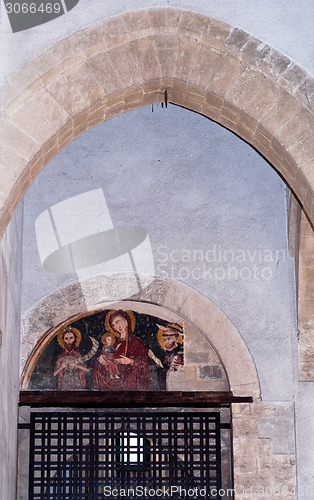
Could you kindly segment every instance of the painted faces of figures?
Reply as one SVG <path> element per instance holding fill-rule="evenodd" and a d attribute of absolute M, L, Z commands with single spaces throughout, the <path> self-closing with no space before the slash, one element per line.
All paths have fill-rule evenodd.
<path fill-rule="evenodd" d="M 176 331 L 169 329 L 164 332 L 163 335 L 164 344 L 167 350 L 170 351 L 174 349 L 177 345 L 177 342 L 178 334 Z"/>
<path fill-rule="evenodd" d="M 120 338 L 124 340 L 127 338 L 128 330 L 128 324 L 126 319 L 119 315 L 117 315 L 112 321 L 112 326 L 115 331 L 120 334 Z"/>
<path fill-rule="evenodd" d="M 65 344 L 70 345 L 72 345 L 76 340 L 76 339 L 73 333 L 69 331 L 65 333 L 63 339 Z"/>

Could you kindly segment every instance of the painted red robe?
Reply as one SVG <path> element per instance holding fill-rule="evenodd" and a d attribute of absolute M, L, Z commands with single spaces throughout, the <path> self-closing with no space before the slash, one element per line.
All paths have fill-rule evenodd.
<path fill-rule="evenodd" d="M 142 341 L 131 333 L 126 340 L 119 339 L 115 345 L 114 357 L 118 370 L 119 378 L 113 378 L 104 365 L 99 362 L 100 355 L 95 359 L 93 370 L 93 388 L 96 390 L 150 390 L 150 373 L 146 349 Z M 124 355 L 132 360 L 133 364 L 121 364 L 116 361 Z"/>

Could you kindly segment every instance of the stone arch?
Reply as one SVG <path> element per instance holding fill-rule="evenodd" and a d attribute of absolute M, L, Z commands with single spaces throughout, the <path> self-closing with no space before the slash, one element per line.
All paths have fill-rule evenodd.
<path fill-rule="evenodd" d="M 0 141 L 1 162 L 0 231 L 2 236 L 15 209 L 30 185 L 44 166 L 72 140 L 92 127 L 122 113 L 151 103 L 164 101 L 166 90 L 168 101 L 200 113 L 230 129 L 258 150 L 276 169 L 295 193 L 310 220 L 314 222 L 313 115 L 313 79 L 292 61 L 256 38 L 221 21 L 188 11 L 171 8 L 158 8 L 126 13 L 81 30 L 51 47 L 12 75 L 1 86 L 2 103 Z"/>
<path fill-rule="evenodd" d="M 108 296 L 108 290 L 115 290 L 114 296 L 119 296 L 119 287 L 122 294 L 132 277 L 128 275 L 108 275 L 100 278 L 95 285 L 95 278 L 85 281 L 83 294 L 79 283 L 75 282 L 55 291 L 40 301 L 24 314 L 22 332 L 21 355 L 21 370 L 24 374 L 22 384 L 23 388 L 27 388 L 27 381 L 40 352 L 43 340 L 47 342 L 53 337 L 55 329 L 74 320 L 84 314 L 107 308 L 120 308 L 133 310 L 141 313 L 154 315 L 169 321 L 179 322 L 183 319 L 187 327 L 199 332 L 215 351 L 225 370 L 231 391 L 237 396 L 253 396 L 257 401 L 260 397 L 260 387 L 256 367 L 249 351 L 240 333 L 225 314 L 212 302 L 207 298 L 184 284 L 168 279 L 153 278 L 148 286 L 140 293 L 124 300 L 110 300 Z"/>

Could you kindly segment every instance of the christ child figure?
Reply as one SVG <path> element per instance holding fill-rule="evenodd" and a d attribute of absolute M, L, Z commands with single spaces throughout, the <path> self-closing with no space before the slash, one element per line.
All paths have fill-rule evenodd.
<path fill-rule="evenodd" d="M 102 341 L 104 345 L 102 352 L 98 359 L 99 363 L 105 366 L 111 376 L 115 378 L 120 378 L 118 369 L 115 358 L 115 352 L 116 350 L 114 345 L 115 341 L 115 337 L 111 334 L 107 332 L 102 337 Z"/>

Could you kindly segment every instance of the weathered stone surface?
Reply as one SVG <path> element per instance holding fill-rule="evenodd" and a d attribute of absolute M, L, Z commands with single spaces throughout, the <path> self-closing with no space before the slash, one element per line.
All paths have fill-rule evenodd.
<path fill-rule="evenodd" d="M 75 116 L 86 108 L 87 103 L 83 96 L 80 92 L 70 81 L 65 75 L 61 75 L 46 86 L 48 92 L 61 106 L 70 116 Z"/>
<path fill-rule="evenodd" d="M 6 145 L 22 157 L 28 160 L 30 160 L 35 153 L 38 148 L 38 144 L 35 140 L 30 137 L 22 130 L 13 123 L 7 120 L 5 124 L 1 127 L 0 132 L 0 140 L 1 144 Z"/>
<path fill-rule="evenodd" d="M 200 51 L 200 47 L 196 44 L 192 42 L 180 39 L 178 47 L 178 54 L 175 71 L 174 72 L 174 77 L 182 80 L 186 79 L 187 75 L 189 75 L 193 67 L 195 58 L 196 58 L 199 51 Z"/>
<path fill-rule="evenodd" d="M 11 115 L 11 122 L 21 129 L 25 129 L 30 136 L 39 144 L 45 143 L 53 134 L 56 130 L 49 124 L 33 110 L 26 105 L 18 108 L 15 113 Z"/>
<path fill-rule="evenodd" d="M 301 106 L 291 95 L 285 94 L 282 98 L 271 107 L 269 111 L 264 117 L 261 122 L 264 127 L 271 132 L 274 133 L 278 130 L 301 111 Z"/>
<path fill-rule="evenodd" d="M 44 89 L 40 91 L 35 96 L 28 101 L 28 106 L 36 113 L 40 116 L 52 126 L 60 128 L 66 124 L 70 117 L 69 115 L 62 107 L 45 89 Z"/>
<path fill-rule="evenodd" d="M 199 378 L 204 379 L 221 379 L 222 377 L 222 372 L 220 367 L 215 365 L 208 365 L 206 366 L 199 366 L 198 369 L 198 374 Z"/>
<path fill-rule="evenodd" d="M 226 95 L 226 99 L 231 101 L 235 105 L 242 109 L 251 98 L 255 95 L 262 85 L 265 79 L 264 75 L 258 72 L 247 69 L 242 72 L 232 88 L 228 91 Z"/>
<path fill-rule="evenodd" d="M 92 104 L 99 99 L 103 98 L 104 92 L 102 87 L 96 80 L 91 72 L 89 67 L 85 64 L 82 64 L 72 69 L 65 74 L 66 78 L 78 89 L 85 101 L 85 104 L 89 103 Z"/>
<path fill-rule="evenodd" d="M 277 406 L 274 416 L 266 417 L 260 417 L 258 421 L 258 432 L 260 438 L 265 438 L 272 439 L 273 445 L 273 453 L 278 454 L 293 455 L 295 451 L 294 447 L 293 424 L 293 409 L 291 403 L 284 404 L 284 403 Z"/>
<path fill-rule="evenodd" d="M 214 75 L 211 81 L 210 90 L 219 96 L 224 97 L 229 88 L 232 87 L 240 75 L 245 69 L 245 66 L 241 62 L 234 58 L 227 56 L 225 57 L 218 66 Z"/>
<path fill-rule="evenodd" d="M 86 62 L 87 66 L 92 72 L 96 80 L 103 89 L 106 96 L 107 95 L 113 92 L 121 89 L 122 85 L 108 54 L 106 53 L 102 53 L 93 57 Z"/>

